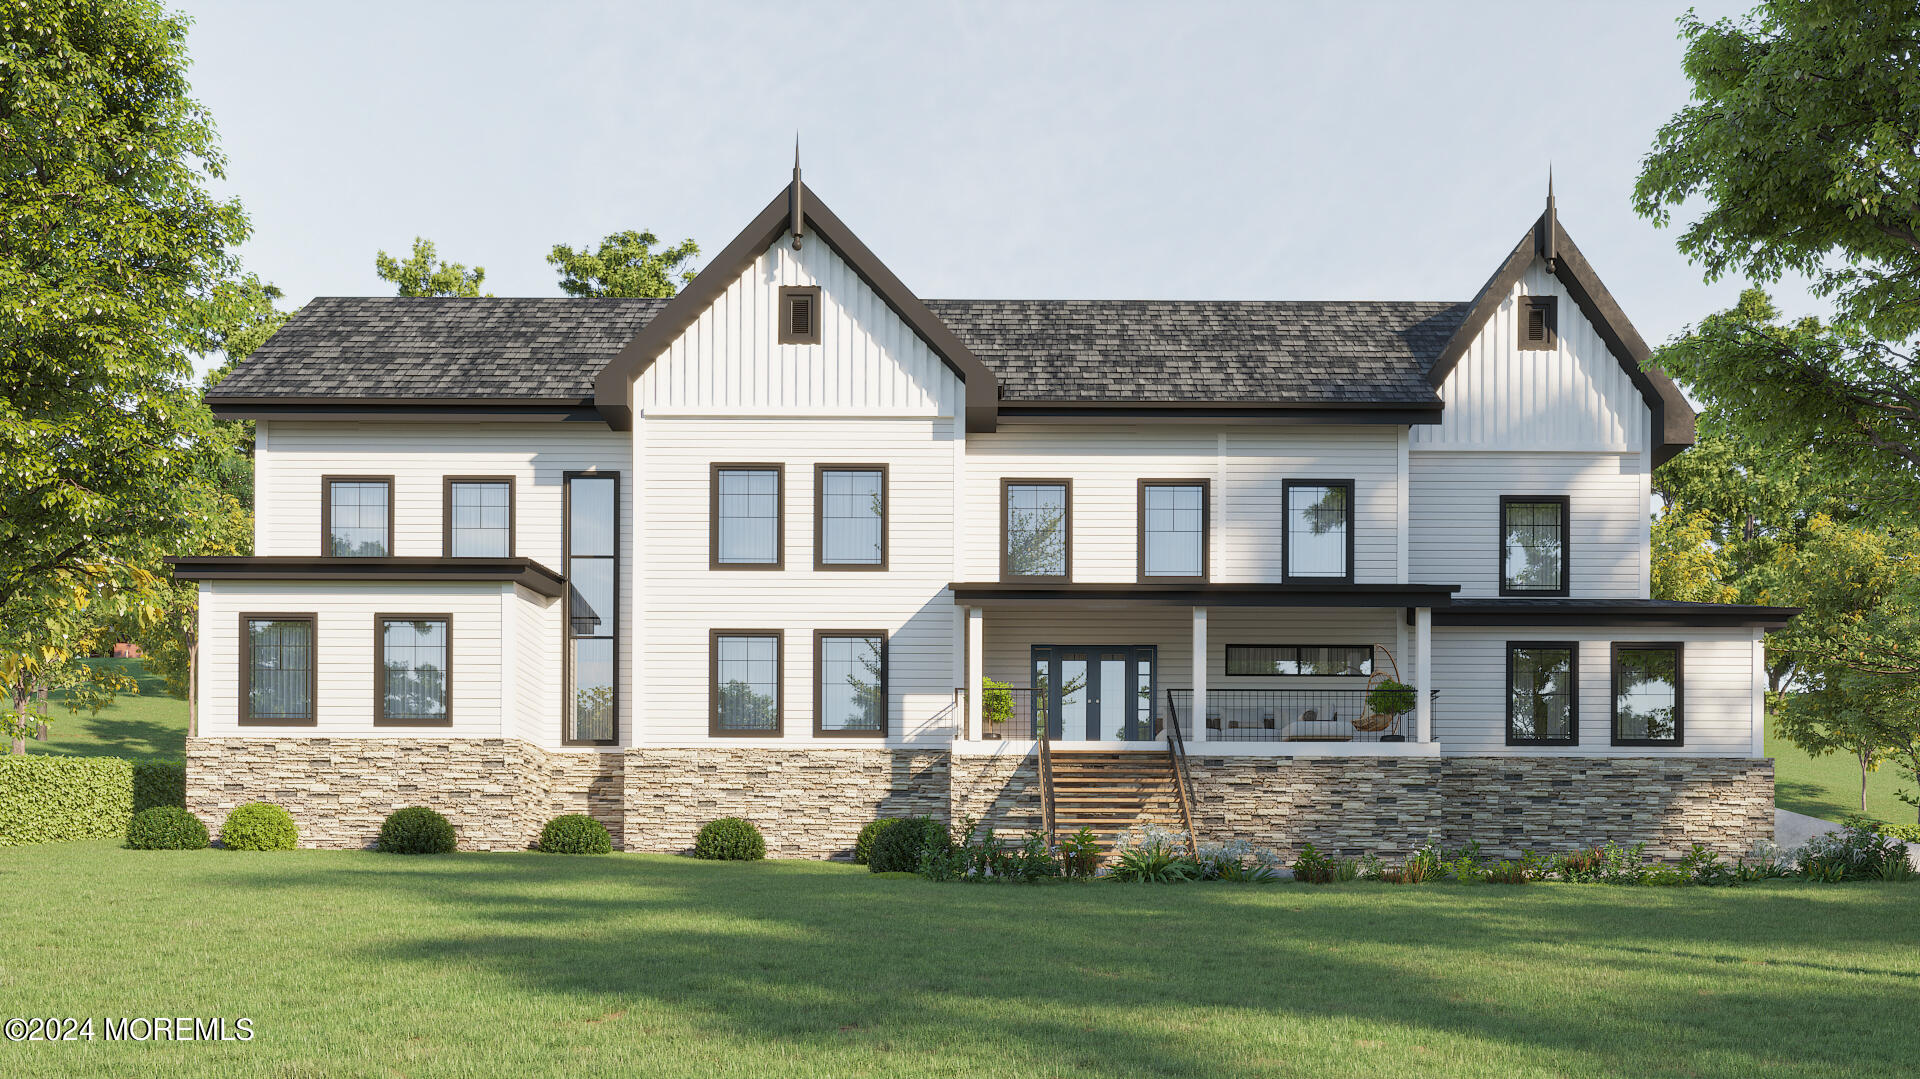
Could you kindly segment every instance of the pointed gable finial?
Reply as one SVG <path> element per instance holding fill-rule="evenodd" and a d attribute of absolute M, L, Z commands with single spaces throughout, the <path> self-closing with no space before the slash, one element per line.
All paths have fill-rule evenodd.
<path fill-rule="evenodd" d="M 801 176 L 799 135 L 796 130 L 794 165 L 792 179 L 789 191 L 789 213 L 794 250 L 801 250 L 804 221 L 803 190 Z"/>
<path fill-rule="evenodd" d="M 1548 185 L 1541 250 L 1550 272 L 1554 269 L 1557 256 L 1556 236 L 1557 232 L 1557 209 L 1553 186 L 1552 167 L 1550 163 Z"/>

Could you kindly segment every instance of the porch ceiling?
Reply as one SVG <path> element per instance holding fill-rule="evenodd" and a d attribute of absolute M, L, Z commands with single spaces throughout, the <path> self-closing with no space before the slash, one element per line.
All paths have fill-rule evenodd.
<path fill-rule="evenodd" d="M 1248 583 L 1063 583 L 955 582 L 948 585 L 957 606 L 1018 606 L 1131 607 L 1146 606 L 1219 607 L 1446 607 L 1460 586 L 1453 584 Z"/>

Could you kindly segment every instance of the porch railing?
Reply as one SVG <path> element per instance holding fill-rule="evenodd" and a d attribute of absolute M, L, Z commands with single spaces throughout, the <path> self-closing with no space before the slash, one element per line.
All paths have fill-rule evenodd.
<path fill-rule="evenodd" d="M 1194 825 L 1192 806 L 1192 783 L 1184 741 L 1179 725 L 1175 723 L 1165 725 L 1171 767 L 1190 857 L 1197 859 L 1197 838 Z"/>
<path fill-rule="evenodd" d="M 1288 741 L 1353 742 L 1410 741 L 1416 737 L 1412 713 L 1394 717 L 1375 715 L 1367 707 L 1365 690 L 1209 689 L 1206 696 L 1205 740 L 1211 742 L 1263 742 Z M 1192 689 L 1169 689 L 1166 694 L 1177 724 L 1188 741 L 1193 739 L 1194 722 Z"/>
<path fill-rule="evenodd" d="M 1044 737 L 1046 727 L 1045 696 L 1028 687 L 983 688 L 983 735 L 988 738 L 1017 739 L 1035 739 Z"/>

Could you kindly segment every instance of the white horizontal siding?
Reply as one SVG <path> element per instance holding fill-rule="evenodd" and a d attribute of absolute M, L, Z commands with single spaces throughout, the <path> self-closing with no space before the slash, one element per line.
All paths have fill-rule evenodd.
<path fill-rule="evenodd" d="M 1714 756 L 1750 756 L 1753 743 L 1752 632 L 1744 629 L 1655 629 L 1644 630 L 1532 627 L 1515 628 L 1437 627 L 1434 631 L 1434 684 L 1441 692 L 1435 707 L 1434 730 L 1449 755 Z M 1506 646 L 1508 641 L 1579 641 L 1579 746 L 1506 747 Z M 1611 746 L 1611 641 L 1679 641 L 1683 643 L 1683 747 Z"/>
<path fill-rule="evenodd" d="M 1502 530 L 1498 500 L 1504 495 L 1567 495 L 1570 500 L 1570 594 L 1577 598 L 1647 598 L 1650 549 L 1647 519 L 1650 477 L 1642 469 L 1642 454 L 1519 454 L 1414 452 L 1410 454 L 1410 576 L 1416 582 L 1459 584 L 1461 598 L 1497 596 Z"/>
<path fill-rule="evenodd" d="M 559 600 L 545 598 L 520 587 L 507 588 L 507 614 L 513 621 L 514 696 L 506 722 L 509 735 L 557 749 L 562 733 L 564 666 L 562 637 L 564 605 Z"/>

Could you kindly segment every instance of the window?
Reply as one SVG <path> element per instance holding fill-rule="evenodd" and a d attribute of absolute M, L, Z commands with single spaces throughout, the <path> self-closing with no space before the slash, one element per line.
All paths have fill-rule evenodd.
<path fill-rule="evenodd" d="M 444 503 L 444 550 L 449 557 L 510 557 L 513 553 L 514 480 L 510 477 L 448 477 L 445 482 Z"/>
<path fill-rule="evenodd" d="M 323 477 L 322 528 L 325 555 L 333 557 L 386 557 L 392 554 L 391 477 L 331 477 Z"/>
<path fill-rule="evenodd" d="M 1682 647 L 1679 643 L 1617 643 L 1612 646 L 1612 739 L 1614 745 L 1663 745 L 1678 746 L 1683 744 L 1683 702 Z"/>
<path fill-rule="evenodd" d="M 450 725 L 451 673 L 450 614 L 427 615 L 379 615 L 375 616 L 374 688 L 376 725 Z"/>
<path fill-rule="evenodd" d="M 710 568 L 780 569 L 783 565 L 783 466 L 776 464 L 715 464 L 712 470 L 711 485 Z"/>
<path fill-rule="evenodd" d="M 1530 296 L 1521 298 L 1518 307 L 1519 325 L 1518 329 L 1519 349 L 1525 351 L 1541 350 L 1550 351 L 1558 348 L 1557 327 L 1557 298 L 1550 296 Z"/>
<path fill-rule="evenodd" d="M 884 630 L 866 631 L 818 631 L 815 635 L 815 734 L 821 736 L 885 736 L 888 716 L 887 635 Z"/>
<path fill-rule="evenodd" d="M 1205 480 L 1141 481 L 1139 495 L 1139 579 L 1206 580 L 1207 560 L 1209 484 Z"/>
<path fill-rule="evenodd" d="M 1346 480 L 1287 480 L 1282 483 L 1286 517 L 1283 541 L 1284 577 L 1290 580 L 1297 578 L 1352 579 L 1353 529 L 1353 483 Z"/>
<path fill-rule="evenodd" d="M 241 614 L 239 624 L 240 650 L 239 723 L 246 725 L 313 725 L 316 721 L 316 661 L 315 654 L 316 616 L 312 614 Z"/>
<path fill-rule="evenodd" d="M 1372 645 L 1357 646 L 1236 645 L 1226 645 L 1225 672 L 1228 676 L 1369 676 L 1373 674 L 1374 651 Z"/>
<path fill-rule="evenodd" d="M 818 287 L 783 286 L 779 292 L 781 316 L 779 344 L 816 344 L 820 342 L 820 291 Z"/>
<path fill-rule="evenodd" d="M 1065 480 L 1007 480 L 1002 481 L 1004 526 L 1001 565 L 1003 579 L 1038 578 L 1065 580 L 1070 578 L 1071 516 L 1071 483 Z"/>
<path fill-rule="evenodd" d="M 776 630 L 714 630 L 710 640 L 711 674 L 710 734 L 714 736 L 779 736 L 782 732 L 781 660 L 783 634 Z"/>
<path fill-rule="evenodd" d="M 1501 595 L 1525 595 L 1564 596 L 1569 593 L 1570 563 L 1568 552 L 1570 501 L 1565 496 L 1506 496 L 1501 498 Z"/>
<path fill-rule="evenodd" d="M 1570 642 L 1509 642 L 1507 665 L 1509 691 L 1507 745 L 1574 745 L 1578 743 L 1577 672 L 1577 645 Z"/>
<path fill-rule="evenodd" d="M 887 470 L 885 465 L 819 465 L 815 470 L 816 570 L 857 569 L 884 570 L 887 565 Z"/>
<path fill-rule="evenodd" d="M 616 741 L 618 706 L 616 661 L 618 632 L 618 523 L 619 475 L 606 473 L 568 473 L 566 477 L 565 522 L 566 612 L 564 622 L 567 641 L 568 697 L 563 741 L 569 744 L 610 744 Z"/>

